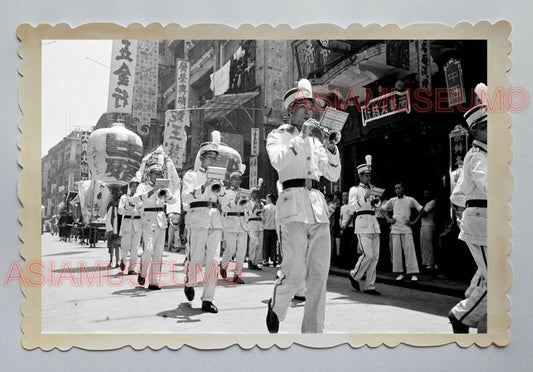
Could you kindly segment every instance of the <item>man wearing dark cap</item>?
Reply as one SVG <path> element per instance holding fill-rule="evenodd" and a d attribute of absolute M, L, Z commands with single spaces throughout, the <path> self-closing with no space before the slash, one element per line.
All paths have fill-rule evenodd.
<path fill-rule="evenodd" d="M 272 297 L 269 302 L 266 322 L 269 333 L 278 333 L 280 321 L 284 320 L 290 302 L 299 289 L 306 288 L 306 301 L 301 329 L 302 333 L 322 333 L 324 328 L 326 287 L 330 261 L 330 235 L 328 207 L 323 195 L 318 189 L 318 181 L 322 175 L 330 181 L 337 181 L 340 175 L 341 168 L 338 149 L 333 142 L 322 143 L 320 139 L 310 136 L 318 123 L 310 117 L 315 104 L 310 83 L 307 79 L 301 79 L 297 87 L 290 90 L 284 95 L 284 105 L 289 117 L 289 124 L 282 125 L 268 135 L 266 147 L 271 164 L 277 171 L 283 189 L 278 198 L 277 209 L 281 233 L 280 239 L 283 258 L 278 278 L 275 283 Z"/>
<path fill-rule="evenodd" d="M 451 202 L 457 206 L 465 208 L 461 218 L 459 239 L 465 241 L 478 267 L 479 279 L 476 286 L 469 294 L 466 299 L 458 303 L 449 313 L 449 317 L 454 333 L 469 333 L 469 327 L 477 328 L 478 333 L 487 333 L 487 287 L 486 283 L 487 275 L 487 105 L 484 99 L 488 98 L 485 84 L 479 84 L 476 88 L 476 95 L 482 102 L 466 112 L 464 116 L 474 140 L 471 148 L 465 156 L 463 166 L 463 172 L 452 193 Z"/>

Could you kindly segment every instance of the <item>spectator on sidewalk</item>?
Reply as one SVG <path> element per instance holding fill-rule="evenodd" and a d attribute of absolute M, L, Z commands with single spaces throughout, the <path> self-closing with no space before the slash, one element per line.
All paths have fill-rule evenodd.
<path fill-rule="evenodd" d="M 405 271 L 407 275 L 411 275 L 411 281 L 418 281 L 417 275 L 419 272 L 411 226 L 411 209 L 415 208 L 419 213 L 423 207 L 412 197 L 405 195 L 404 186 L 402 182 L 396 182 L 394 188 L 397 196 L 390 199 L 382 206 L 382 210 L 386 212 L 393 212 L 392 218 L 387 218 L 388 222 L 392 224 L 391 229 L 392 250 L 393 272 L 399 274 L 395 280 L 402 280 L 404 277 L 404 263 L 403 256 L 405 256 Z"/>
<path fill-rule="evenodd" d="M 275 219 L 276 209 L 275 204 L 276 200 L 273 194 L 267 194 L 266 199 L 266 204 L 262 214 L 262 218 L 264 226 L 263 245 L 263 250 L 264 266 L 269 266 L 269 263 L 271 260 L 275 268 L 278 262 L 277 251 L 277 244 L 278 238 L 277 236 Z"/>

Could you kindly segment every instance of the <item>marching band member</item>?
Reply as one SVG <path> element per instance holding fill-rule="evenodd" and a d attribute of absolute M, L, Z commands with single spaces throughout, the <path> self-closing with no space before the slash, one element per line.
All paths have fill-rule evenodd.
<path fill-rule="evenodd" d="M 479 278 L 477 285 L 471 290 L 466 299 L 458 303 L 449 313 L 449 317 L 454 333 L 469 333 L 469 327 L 477 328 L 479 334 L 487 332 L 487 287 L 486 283 L 487 277 L 487 102 L 483 99 L 487 97 L 486 86 L 480 83 L 476 88 L 476 94 L 482 102 L 465 113 L 464 117 L 474 138 L 473 145 L 464 158 L 463 167 L 463 172 L 452 193 L 451 198 L 452 203 L 461 207 L 465 208 L 461 218 L 459 239 L 466 242 L 478 267 L 476 274 Z"/>
<path fill-rule="evenodd" d="M 123 273 L 126 267 L 126 259 L 129 253 L 128 275 L 134 275 L 135 273 L 133 269 L 138 255 L 138 250 L 140 243 L 142 230 L 141 227 L 141 216 L 140 209 L 142 209 L 142 203 L 135 202 L 133 198 L 137 190 L 139 183 L 139 178 L 133 177 L 130 181 L 127 193 L 121 196 L 118 207 L 118 213 L 122 215 L 122 222 L 120 231 L 121 241 L 121 259 L 120 268 Z"/>
<path fill-rule="evenodd" d="M 244 284 L 242 277 L 242 273 L 247 244 L 247 223 L 246 225 L 244 206 L 247 200 L 240 195 L 241 190 L 240 186 L 242 179 L 242 174 L 238 171 L 230 173 L 230 186 L 226 189 L 227 203 L 222 204 L 222 210 L 224 214 L 224 218 L 223 222 L 224 228 L 224 238 L 226 245 L 222 258 L 220 268 L 221 276 L 226 279 L 228 266 L 234 255 L 235 257 L 235 269 L 233 281 L 238 284 Z"/>
<path fill-rule="evenodd" d="M 148 289 L 155 290 L 160 290 L 159 283 L 163 252 L 164 248 L 167 223 L 165 208 L 167 204 L 175 204 L 179 202 L 179 198 L 167 188 L 155 187 L 156 180 L 163 178 L 164 174 L 163 166 L 160 162 L 146 163 L 147 180 L 139 185 L 134 198 L 134 202 L 142 201 L 143 210 L 141 220 L 142 232 L 142 236 L 144 244 L 144 249 L 141 259 L 141 270 L 138 276 L 138 281 L 139 285 L 144 286 L 146 276 L 149 269 L 150 277 Z"/>
<path fill-rule="evenodd" d="M 188 171 L 183 178 L 182 199 L 187 206 L 186 225 L 188 237 L 187 241 L 188 247 L 188 259 L 186 263 L 186 277 L 184 290 L 187 301 L 193 301 L 195 296 L 194 286 L 197 282 L 201 272 L 204 271 L 204 287 L 201 299 L 203 312 L 217 313 L 218 309 L 213 303 L 218 272 L 217 261 L 217 251 L 219 251 L 223 230 L 222 217 L 219 209 L 220 205 L 227 204 L 226 192 L 220 181 L 209 179 L 206 173 L 209 167 L 215 164 L 218 156 L 218 144 L 220 140 L 219 133 L 215 131 L 213 135 L 213 142 L 202 144 L 198 154 L 200 165 L 193 170 Z"/>
<path fill-rule="evenodd" d="M 363 290 L 366 294 L 377 295 L 381 294 L 375 289 L 376 273 L 376 269 L 379 257 L 380 245 L 380 229 L 379 224 L 375 215 L 376 205 L 376 199 L 371 194 L 372 188 L 370 184 L 372 168 L 371 161 L 372 157 L 368 154 L 365 158 L 366 162 L 357 167 L 357 172 L 360 180 L 360 184 L 350 188 L 348 196 L 348 204 L 351 211 L 355 216 L 355 223 L 354 230 L 358 240 L 359 249 L 362 253 L 357 262 L 353 270 L 350 271 L 349 278 L 353 288 L 357 290 Z M 364 283 L 360 283 L 363 276 L 367 275 Z"/>
<path fill-rule="evenodd" d="M 262 260 L 263 227 L 262 214 L 264 207 L 259 196 L 259 188 L 255 187 L 251 189 L 251 195 L 249 203 L 246 204 L 246 209 L 247 229 L 249 238 L 248 261 L 248 268 L 252 270 L 262 270 L 258 265 Z"/>
<path fill-rule="evenodd" d="M 282 125 L 268 135 L 266 147 L 272 166 L 277 170 L 283 189 L 278 199 L 277 210 L 281 228 L 281 237 L 283 256 L 279 278 L 275 282 L 272 298 L 269 300 L 266 322 L 269 333 L 277 333 L 279 329 L 279 321 L 285 319 L 289 304 L 295 293 L 305 285 L 306 291 L 306 301 L 301 331 L 305 333 L 322 333 L 324 328 L 326 287 L 330 261 L 330 238 L 328 208 L 323 195 L 318 189 L 318 182 L 321 176 L 333 181 L 339 179 L 341 167 L 338 150 L 334 142 L 330 141 L 324 144 L 318 139 L 309 135 L 318 122 L 310 118 L 314 101 L 310 82 L 304 79 L 299 82 L 298 87 L 290 90 L 284 95 L 284 105 L 289 115 L 290 123 Z"/>

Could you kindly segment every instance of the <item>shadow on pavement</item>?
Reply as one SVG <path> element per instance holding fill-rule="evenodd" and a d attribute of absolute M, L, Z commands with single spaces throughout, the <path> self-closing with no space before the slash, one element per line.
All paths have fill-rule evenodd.
<path fill-rule="evenodd" d="M 62 256 L 67 255 L 81 254 L 82 253 L 90 252 L 92 251 L 85 250 L 83 251 L 73 251 L 57 253 L 50 254 L 44 255 L 41 256 L 43 257 Z"/>
<path fill-rule="evenodd" d="M 143 287 L 138 286 L 130 289 L 125 289 L 116 291 L 111 293 L 113 295 L 118 295 L 134 297 L 143 297 L 147 296 L 147 292 L 153 292 Z"/>
<path fill-rule="evenodd" d="M 204 312 L 199 308 L 192 308 L 191 303 L 180 303 L 178 307 L 175 309 L 161 312 L 156 314 L 157 316 L 165 318 L 173 318 L 177 319 L 177 323 L 186 323 L 201 322 L 201 319 L 193 319 L 190 317 L 202 314 Z"/>

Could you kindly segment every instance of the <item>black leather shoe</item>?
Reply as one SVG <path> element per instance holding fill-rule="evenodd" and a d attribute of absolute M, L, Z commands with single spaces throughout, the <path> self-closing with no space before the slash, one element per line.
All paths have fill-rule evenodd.
<path fill-rule="evenodd" d="M 270 299 L 268 305 L 268 310 L 266 318 L 266 323 L 269 333 L 278 333 L 279 329 L 279 322 L 278 318 L 276 314 L 272 309 L 271 305 L 272 301 L 272 299 Z"/>
<path fill-rule="evenodd" d="M 299 296 L 295 295 L 293 298 L 294 300 L 303 302 L 306 301 L 306 297 L 304 296 Z"/>
<path fill-rule="evenodd" d="M 149 290 L 161 290 L 161 287 L 157 285 L 150 284 L 148 287 Z"/>
<path fill-rule="evenodd" d="M 239 284 L 243 284 L 245 283 L 243 279 L 242 279 L 238 276 L 234 276 L 233 281 L 234 283 Z"/>
<path fill-rule="evenodd" d="M 257 265 L 252 265 L 252 268 L 250 269 L 255 270 L 262 270 L 262 268 Z"/>
<path fill-rule="evenodd" d="M 140 274 L 138 276 L 138 284 L 142 286 L 144 286 L 145 282 L 145 278 Z"/>
<path fill-rule="evenodd" d="M 457 334 L 465 334 L 469 333 L 469 327 L 466 325 L 462 323 L 455 317 L 451 311 L 450 311 L 448 315 L 448 317 L 452 326 L 453 332 Z"/>
<path fill-rule="evenodd" d="M 225 269 L 221 266 L 220 269 L 220 274 L 222 278 L 226 279 L 227 277 L 227 270 Z"/>
<path fill-rule="evenodd" d="M 120 270 L 123 271 L 125 270 L 125 265 L 123 261 L 121 261 L 120 266 Z"/>
<path fill-rule="evenodd" d="M 185 286 L 184 289 L 185 295 L 188 301 L 193 301 L 195 296 L 195 291 L 193 287 L 189 287 Z"/>
<path fill-rule="evenodd" d="M 128 275 L 135 275 L 136 274 L 133 270 L 129 270 L 128 273 Z"/>
<path fill-rule="evenodd" d="M 352 287 L 358 291 L 360 291 L 360 287 L 358 281 L 354 279 L 351 275 L 350 273 L 349 276 L 350 282 L 352 286 Z"/>
<path fill-rule="evenodd" d="M 214 313 L 218 313 L 218 309 L 217 308 L 212 302 L 208 301 L 203 301 L 202 304 L 202 311 L 207 312 Z"/>
<path fill-rule="evenodd" d="M 363 292 L 370 295 L 374 295 L 379 296 L 380 294 L 380 292 L 374 289 L 369 289 L 371 290 L 366 290 Z"/>

